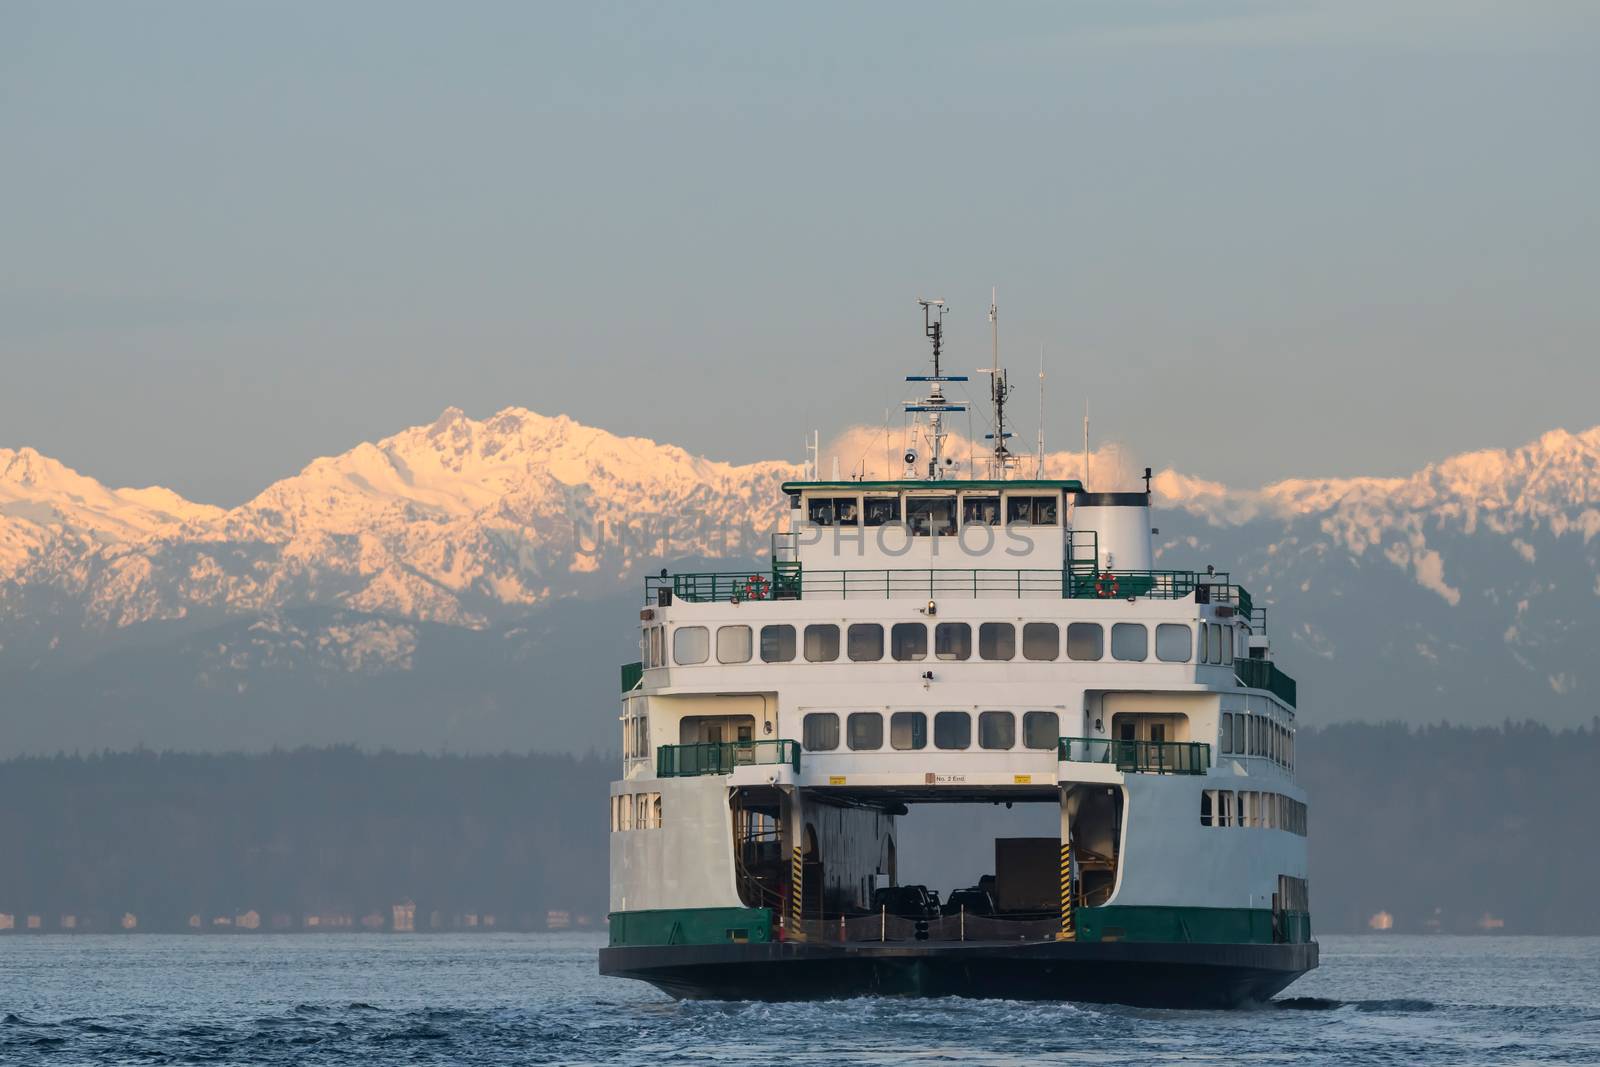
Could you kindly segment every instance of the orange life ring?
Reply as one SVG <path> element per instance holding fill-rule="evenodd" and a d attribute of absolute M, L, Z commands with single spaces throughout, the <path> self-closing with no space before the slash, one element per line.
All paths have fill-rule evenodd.
<path fill-rule="evenodd" d="M 1098 575 L 1095 585 L 1096 596 L 1100 598 L 1116 598 L 1119 594 L 1119 584 L 1115 575 L 1108 571 Z"/>
<path fill-rule="evenodd" d="M 752 575 L 747 580 L 744 587 L 744 599 L 757 601 L 766 599 L 768 579 L 758 575 Z"/>

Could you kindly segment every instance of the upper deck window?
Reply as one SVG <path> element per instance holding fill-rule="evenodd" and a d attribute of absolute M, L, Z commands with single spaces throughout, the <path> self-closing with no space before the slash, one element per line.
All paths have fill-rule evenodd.
<path fill-rule="evenodd" d="M 1053 526 L 1058 524 L 1058 498 L 1049 496 L 1031 497 L 1012 496 L 1007 498 L 1006 520 L 1009 525 L 1042 526 Z"/>
<path fill-rule="evenodd" d="M 884 642 L 882 625 L 874 623 L 858 623 L 849 625 L 847 633 L 847 652 L 850 660 L 860 662 L 864 661 L 868 662 L 881 660 L 883 656 Z"/>
<path fill-rule="evenodd" d="M 679 626 L 673 630 L 673 657 L 675 662 L 681 665 L 705 663 L 709 655 L 709 630 L 703 626 Z"/>
<path fill-rule="evenodd" d="M 963 526 L 998 526 L 1000 522 L 1000 500 L 998 496 L 966 496 L 963 500 Z"/>
<path fill-rule="evenodd" d="M 717 661 L 727 664 L 748 662 L 752 655 L 752 631 L 748 625 L 729 625 L 718 628 L 716 640 Z"/>
<path fill-rule="evenodd" d="M 1100 623 L 1077 622 L 1068 624 L 1067 633 L 1067 654 L 1070 659 L 1084 661 L 1099 661 L 1104 655 L 1104 631 Z"/>
<path fill-rule="evenodd" d="M 808 517 L 812 524 L 822 526 L 859 526 L 859 505 L 856 497 L 813 497 L 808 499 Z"/>
<path fill-rule="evenodd" d="M 1015 628 L 1013 624 L 1001 622 L 990 622 L 980 624 L 979 635 L 979 654 L 982 659 L 1009 661 L 1015 657 Z"/>
<path fill-rule="evenodd" d="M 894 659 L 900 661 L 923 660 L 927 655 L 927 629 L 924 623 L 895 623 L 891 630 L 891 652 Z"/>
<path fill-rule="evenodd" d="M 935 658 L 948 661 L 967 660 L 971 655 L 971 626 L 966 623 L 938 623 L 935 627 Z"/>
<path fill-rule="evenodd" d="M 1058 659 L 1060 652 L 1060 636 L 1058 626 L 1054 623 L 1032 622 L 1024 624 L 1023 633 L 1023 651 L 1026 659 L 1038 661 L 1048 661 Z"/>
<path fill-rule="evenodd" d="M 946 536 L 956 534 L 956 498 L 952 496 L 911 496 L 906 501 L 907 520 L 913 536 Z"/>
<path fill-rule="evenodd" d="M 761 659 L 766 662 L 789 662 L 795 659 L 796 643 L 794 626 L 786 624 L 776 624 L 762 627 L 760 638 Z"/>
<path fill-rule="evenodd" d="M 1191 658 L 1192 644 L 1192 631 L 1187 624 L 1164 623 L 1156 626 L 1156 653 L 1159 660 L 1170 662 L 1187 662 Z"/>
<path fill-rule="evenodd" d="M 839 654 L 839 626 L 832 624 L 813 624 L 806 626 L 804 633 L 804 651 L 806 660 L 813 662 L 831 662 L 837 659 Z"/>
<path fill-rule="evenodd" d="M 865 525 L 871 527 L 898 524 L 901 520 L 901 505 L 899 496 L 869 496 L 864 499 L 864 513 Z"/>
<path fill-rule="evenodd" d="M 1112 654 L 1115 659 L 1127 661 L 1144 661 L 1148 655 L 1148 632 L 1145 626 L 1139 623 L 1117 623 L 1112 626 L 1111 644 Z"/>

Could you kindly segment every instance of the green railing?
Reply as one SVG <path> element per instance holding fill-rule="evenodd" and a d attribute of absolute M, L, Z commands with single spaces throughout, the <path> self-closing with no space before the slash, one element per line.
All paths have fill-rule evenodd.
<path fill-rule="evenodd" d="M 729 774 L 738 766 L 787 764 L 798 772 L 800 765 L 800 745 L 792 739 L 709 743 L 659 746 L 657 750 L 657 777 L 666 778 Z"/>
<path fill-rule="evenodd" d="M 922 568 L 835 570 L 803 570 L 799 564 L 779 562 L 771 572 L 745 571 L 684 573 L 646 578 L 646 603 L 657 602 L 660 590 L 669 590 L 673 598 L 691 602 L 721 602 L 803 598 L 846 599 L 1024 597 L 1083 599 L 1183 599 L 1198 593 L 1203 603 L 1234 603 L 1247 618 L 1252 606 L 1247 590 L 1229 582 L 1227 575 L 1182 570 L 1097 571 L 1078 562 L 1057 569 Z"/>
<path fill-rule="evenodd" d="M 1233 665 L 1236 676 L 1242 685 L 1271 692 L 1290 707 L 1297 707 L 1297 685 L 1294 679 L 1279 669 L 1272 660 L 1251 658 L 1244 659 L 1236 658 Z"/>
<path fill-rule="evenodd" d="M 1100 738 L 1060 737 L 1058 741 L 1058 761 L 1067 762 L 1110 764 L 1121 772 L 1168 774 L 1206 774 L 1211 764 L 1211 746 L 1206 743 L 1190 742 L 1119 740 Z"/>

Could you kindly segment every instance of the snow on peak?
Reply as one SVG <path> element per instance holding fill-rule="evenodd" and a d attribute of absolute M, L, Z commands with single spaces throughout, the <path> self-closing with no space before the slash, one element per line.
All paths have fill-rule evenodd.
<path fill-rule="evenodd" d="M 0 580 L 10 576 L 36 555 L 60 545 L 81 547 L 139 540 L 186 523 L 204 522 L 223 514 L 221 509 L 188 501 L 172 491 L 160 487 L 112 489 L 31 448 L 0 449 Z"/>

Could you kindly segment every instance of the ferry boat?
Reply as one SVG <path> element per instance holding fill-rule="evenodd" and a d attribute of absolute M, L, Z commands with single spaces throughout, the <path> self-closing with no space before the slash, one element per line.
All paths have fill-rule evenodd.
<path fill-rule="evenodd" d="M 1295 776 L 1296 684 L 1273 660 L 1264 609 L 1224 572 L 1154 566 L 1148 467 L 1143 491 L 1092 491 L 1080 480 L 1022 476 L 1007 442 L 1004 371 L 989 368 L 994 429 L 983 472 L 947 453 L 944 418 L 967 407 L 945 389 L 968 378 L 943 370 L 943 302 L 923 301 L 925 334 L 933 343 L 932 373 L 915 375 L 902 477 L 885 480 L 808 476 L 783 486 L 789 514 L 765 567 L 714 573 L 667 573 L 648 578 L 639 618 L 641 661 L 622 667 L 623 776 L 610 786 L 610 944 L 600 951 L 600 973 L 645 981 L 678 998 L 781 1000 L 876 995 L 963 996 L 1229 1008 L 1269 999 L 1318 963 L 1307 901 L 1307 799 Z M 953 803 L 1046 804 L 1055 835 L 995 839 L 993 872 L 946 900 L 900 880 L 897 829 L 915 806 Z"/>

